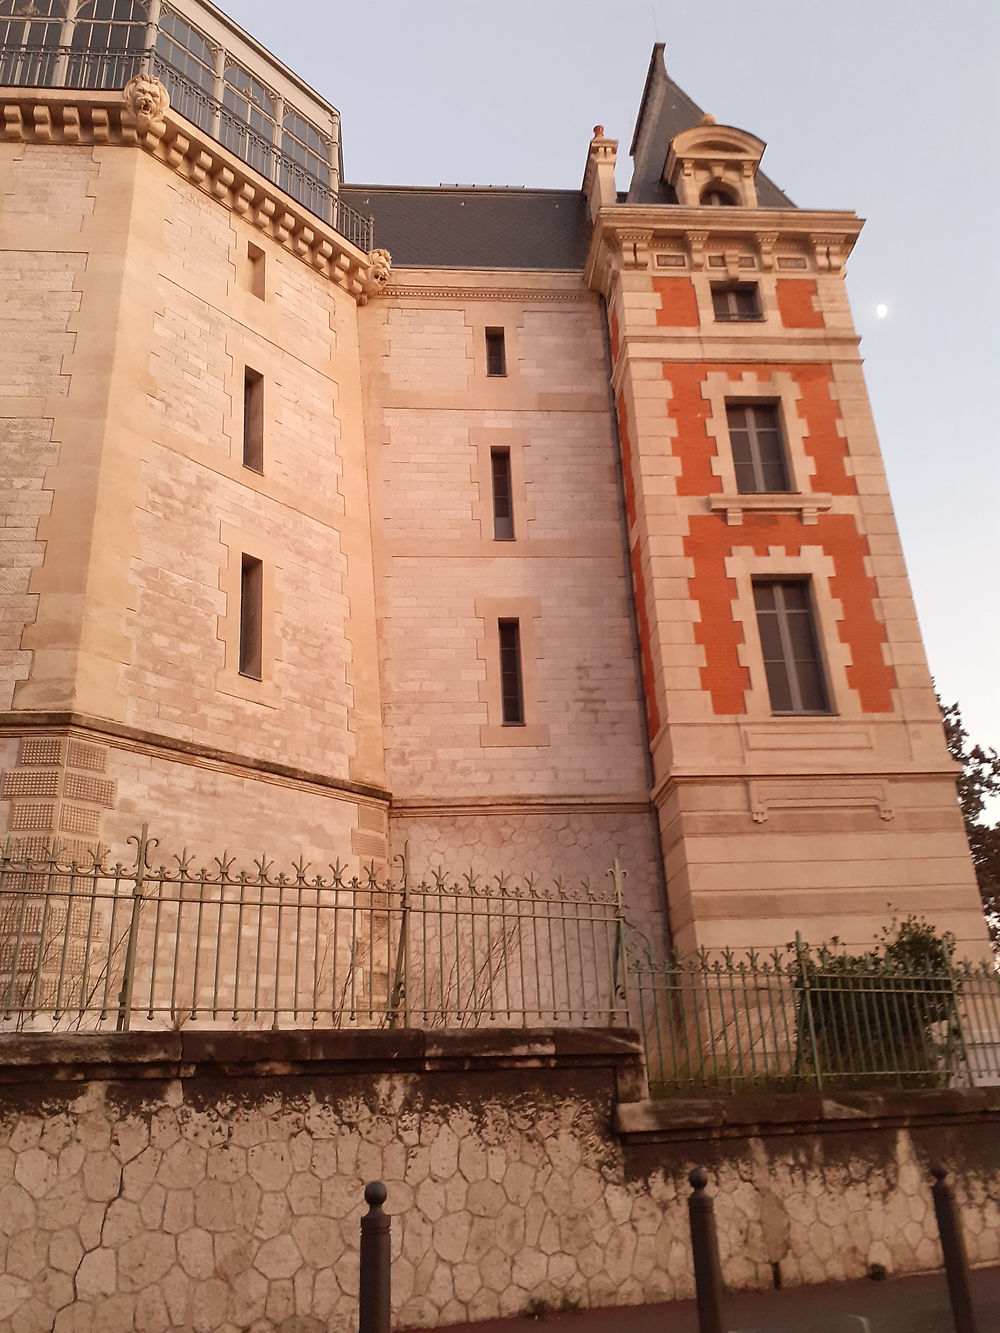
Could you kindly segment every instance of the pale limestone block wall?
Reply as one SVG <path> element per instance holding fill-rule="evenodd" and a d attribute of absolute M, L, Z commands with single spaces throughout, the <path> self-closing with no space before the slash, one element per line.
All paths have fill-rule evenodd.
<path fill-rule="evenodd" d="M 103 816 L 102 837 L 117 855 L 145 821 L 158 841 L 155 858 L 169 861 L 186 849 L 197 863 L 209 865 L 224 849 L 241 865 L 251 867 L 255 858 L 267 853 L 281 870 L 291 873 L 292 864 L 300 854 L 319 873 L 329 874 L 329 863 L 338 859 L 354 868 L 374 857 L 381 865 L 385 861 L 387 816 L 384 801 L 278 774 L 254 773 L 230 763 L 212 763 L 198 755 L 171 756 L 167 753 L 150 753 L 145 745 L 132 748 L 110 747 L 108 773 L 118 783 L 119 798 L 114 809 Z M 220 843 L 220 809 L 225 811 L 225 849 Z"/>
<path fill-rule="evenodd" d="M 30 580 L 46 555 L 38 521 L 49 514 L 53 500 L 49 472 L 57 464 L 65 433 L 55 427 L 55 415 L 63 409 L 70 387 L 63 360 L 74 350 L 76 316 L 81 304 L 81 278 L 87 262 L 80 231 L 95 206 L 90 191 L 99 170 L 90 153 L 61 148 L 49 150 L 33 145 L 0 145 L 0 452 L 3 458 L 0 501 L 5 536 L 0 557 L 0 709 L 10 709 L 16 684 L 28 678 L 33 656 L 22 644 L 23 630 L 35 620 L 38 600 Z M 55 248 L 45 244 L 59 227 L 65 235 L 65 244 Z"/>
<path fill-rule="evenodd" d="M 543 886 L 560 877 L 571 889 L 588 880 L 598 893 L 611 893 L 614 887 L 607 873 L 616 858 L 625 872 L 624 891 L 628 921 L 648 932 L 652 944 L 663 948 L 663 895 L 656 843 L 656 832 L 649 810 L 597 812 L 568 808 L 559 813 L 511 809 L 436 817 L 431 809 L 420 815 L 398 814 L 391 818 L 392 849 L 397 856 L 406 848 L 413 881 L 443 868 L 456 878 L 468 871 L 489 881 L 502 873 L 520 880 L 533 873 Z"/>
<path fill-rule="evenodd" d="M 1000 1163 L 989 1095 L 867 1098 L 845 1107 L 813 1097 L 787 1098 L 781 1111 L 753 1102 L 658 1104 L 638 1102 L 637 1049 L 626 1033 L 539 1032 L 231 1035 L 205 1033 L 110 1039 L 5 1037 L 0 1048 L 5 1094 L 0 1121 L 0 1321 L 13 1330 L 156 1330 L 346 1333 L 357 1327 L 358 1229 L 365 1181 L 385 1181 L 392 1227 L 394 1327 L 430 1326 L 517 1313 L 534 1301 L 602 1306 L 688 1297 L 693 1293 L 686 1201 L 690 1168 L 704 1162 L 711 1172 L 724 1279 L 733 1289 L 771 1286 L 777 1268 L 787 1285 L 862 1276 L 876 1262 L 896 1274 L 940 1266 L 926 1164 L 930 1152 L 953 1164 L 970 1260 L 980 1264 L 1000 1258 Z M 82 1062 L 88 1062 L 83 1082 L 50 1082 Z"/>
<path fill-rule="evenodd" d="M 663 804 L 664 844 L 674 931 L 691 931 L 700 946 L 717 950 L 737 943 L 760 948 L 783 947 L 799 933 L 813 945 L 836 938 L 851 949 L 869 949 L 883 927 L 914 913 L 956 936 L 958 956 L 982 962 L 990 957 L 983 935 L 983 917 L 950 780 L 875 779 L 850 785 L 806 774 L 769 783 L 763 776 L 750 786 L 759 799 L 756 818 L 744 781 L 677 788 Z M 752 895 L 756 918 L 748 922 L 740 915 L 747 895 Z"/>
<path fill-rule="evenodd" d="M 393 790 L 393 850 L 409 842 L 416 873 L 429 866 L 600 880 L 616 855 L 629 870 L 630 905 L 646 919 L 663 911 L 650 826 L 645 746 L 624 554 L 601 309 L 573 274 L 394 271 L 392 289 L 359 316 L 371 466 L 388 783 Z M 501 727 L 496 620 L 502 616 L 521 621 L 526 727 Z M 494 540 L 490 447 L 510 450 L 515 540 Z M 485 329 L 504 330 L 507 375 L 486 375 Z"/>
<path fill-rule="evenodd" d="M 57 834 L 74 849 L 115 840 L 149 818 L 173 850 L 192 838 L 212 856 L 228 843 L 249 858 L 266 842 L 285 854 L 385 860 L 386 828 L 371 545 L 355 299 L 324 275 L 144 153 L 126 148 L 10 144 L 0 176 L 0 286 L 9 333 L 0 348 L 0 430 L 5 456 L 3 509 L 10 537 L 0 658 L 0 708 L 26 711 L 82 720 L 84 743 L 122 742 L 111 797 L 84 810 L 4 811 L 8 825 L 37 842 Z M 258 684 L 237 673 L 241 552 L 264 560 L 264 680 Z M 264 374 L 264 475 L 242 466 L 244 366 Z M 49 772 L 5 779 L 4 796 L 40 781 L 55 793 L 80 781 Z M 250 246 L 264 257 L 263 300 L 252 291 Z M 65 725 L 43 746 L 65 753 Z M 185 746 L 190 753 L 174 768 L 169 756 Z"/>
<path fill-rule="evenodd" d="M 150 409 L 159 419 L 138 480 L 136 545 L 131 568 L 131 652 L 121 677 L 129 724 L 308 768 L 341 779 L 381 775 L 381 757 L 359 752 L 351 718 L 356 706 L 354 682 L 371 674 L 352 629 L 372 616 L 372 606 L 353 606 L 346 570 L 351 552 L 369 560 L 362 434 L 356 421 L 345 439 L 342 416 L 357 394 L 355 303 L 274 245 L 266 251 L 265 301 L 240 290 L 250 230 L 204 196 L 147 163 L 164 232 L 155 258 L 160 272 L 153 301 L 154 337 L 149 341 Z M 243 549 L 265 561 L 265 677 L 259 686 L 236 673 L 233 599 L 238 591 L 238 565 Z M 242 465 L 244 367 L 264 375 L 264 469 L 261 477 Z M 166 667 L 163 656 L 172 635 L 174 651 Z"/>

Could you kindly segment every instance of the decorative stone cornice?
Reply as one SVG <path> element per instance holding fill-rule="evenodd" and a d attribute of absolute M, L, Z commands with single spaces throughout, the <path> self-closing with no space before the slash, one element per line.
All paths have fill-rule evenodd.
<path fill-rule="evenodd" d="M 706 249 L 714 246 L 723 251 L 736 243 L 758 252 L 762 271 L 774 269 L 779 255 L 809 256 L 814 271 L 826 272 L 842 270 L 864 223 L 854 212 L 783 209 L 684 207 L 673 205 L 617 205 L 599 210 L 583 275 L 591 288 L 608 294 L 616 271 L 643 266 L 636 262 L 661 245 L 685 250 L 692 270 L 704 268 Z"/>
<path fill-rule="evenodd" d="M 576 291 L 564 291 L 542 288 L 536 289 L 524 287 L 482 287 L 442 286 L 409 286 L 400 280 L 397 270 L 395 283 L 382 289 L 382 294 L 393 299 L 426 299 L 457 301 L 515 302 L 576 303 L 593 301 L 592 293 L 586 287 Z"/>
<path fill-rule="evenodd" d="M 385 249 L 367 253 L 259 174 L 207 134 L 171 110 L 166 89 L 157 79 L 143 75 L 131 79 L 123 92 L 52 89 L 34 89 L 6 93 L 0 101 L 1 134 L 9 142 L 139 147 L 243 218 L 346 291 L 361 305 L 387 288 L 392 260 Z"/>

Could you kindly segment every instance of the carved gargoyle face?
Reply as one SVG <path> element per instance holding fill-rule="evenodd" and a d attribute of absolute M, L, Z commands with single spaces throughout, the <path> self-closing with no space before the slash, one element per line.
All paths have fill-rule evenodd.
<path fill-rule="evenodd" d="M 141 114 L 153 116 L 157 109 L 157 98 L 153 90 L 141 87 L 137 87 L 134 94 L 133 104 L 136 114 Z"/>
<path fill-rule="evenodd" d="M 166 89 L 159 81 L 139 74 L 131 80 L 124 90 L 125 99 L 136 118 L 149 121 L 163 114 L 168 104 Z"/>
<path fill-rule="evenodd" d="M 391 255 L 385 249 L 374 249 L 369 256 L 371 264 L 370 273 L 371 279 L 380 285 L 384 285 L 389 279 L 391 271 Z"/>

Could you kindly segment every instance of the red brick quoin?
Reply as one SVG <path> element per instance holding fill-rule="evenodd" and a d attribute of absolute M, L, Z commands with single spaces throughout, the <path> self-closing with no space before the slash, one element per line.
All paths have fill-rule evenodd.
<path fill-rule="evenodd" d="M 744 692 L 750 687 L 749 671 L 738 660 L 738 647 L 744 641 L 743 626 L 733 618 L 732 603 L 736 595 L 735 581 L 726 575 L 725 560 L 736 547 L 748 548 L 765 557 L 771 547 L 783 547 L 790 559 L 799 556 L 802 546 L 818 546 L 833 559 L 835 572 L 829 581 L 830 596 L 841 601 L 843 615 L 838 627 L 839 637 L 850 649 L 852 662 L 847 668 L 848 685 L 857 692 L 863 711 L 873 713 L 893 712 L 892 691 L 896 684 L 895 671 L 883 661 L 882 646 L 886 641 L 885 627 L 875 616 L 873 601 L 877 594 L 876 581 L 865 572 L 864 560 L 869 551 L 867 539 L 859 532 L 853 515 L 824 515 L 806 529 L 796 514 L 746 514 L 740 528 L 733 529 L 718 515 L 693 515 L 683 548 L 694 564 L 694 577 L 689 580 L 690 596 L 699 604 L 700 620 L 695 626 L 695 639 L 705 648 L 706 664 L 701 670 L 702 686 L 710 692 L 715 714 L 743 714 L 746 710 Z"/>
<path fill-rule="evenodd" d="M 630 557 L 634 585 L 643 681 L 650 735 L 655 738 L 660 728 L 660 719 L 655 690 L 655 675 L 653 666 L 645 585 L 642 567 L 642 553 L 638 539 L 631 544 Z M 619 395 L 617 401 L 619 428 L 623 458 L 623 472 L 627 513 L 630 527 L 634 525 L 636 513 L 632 452 L 627 410 L 623 397 Z"/>

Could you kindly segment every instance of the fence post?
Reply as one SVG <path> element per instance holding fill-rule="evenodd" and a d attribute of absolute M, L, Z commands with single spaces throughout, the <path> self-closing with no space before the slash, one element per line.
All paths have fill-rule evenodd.
<path fill-rule="evenodd" d="M 381 1211 L 387 1196 L 386 1186 L 380 1182 L 371 1182 L 365 1186 L 364 1197 L 370 1211 L 361 1217 L 359 1304 L 359 1333 L 390 1333 L 391 1291 L 391 1217 Z"/>
<path fill-rule="evenodd" d="M 696 1288 L 699 1333 L 723 1333 L 721 1307 L 722 1291 L 721 1270 L 715 1224 L 713 1199 L 706 1193 L 708 1176 L 703 1167 L 697 1167 L 690 1172 L 689 1179 L 693 1191 L 688 1200 L 689 1216 Z"/>
<path fill-rule="evenodd" d="M 952 1189 L 946 1182 L 947 1172 L 941 1165 L 934 1165 L 930 1168 L 934 1179 L 932 1194 L 940 1237 L 950 1302 L 956 1333 L 979 1333 L 972 1305 L 968 1264 L 958 1210 Z"/>
<path fill-rule="evenodd" d="M 409 950 L 410 907 L 408 842 L 404 842 L 402 858 L 400 926 L 388 1026 L 393 1029 L 400 1027 L 400 1005 L 403 1009 L 402 1026 L 409 1029 L 410 1020 L 409 971 L 410 967 Z"/>
<path fill-rule="evenodd" d="M 798 963 L 800 982 L 803 998 L 799 1013 L 799 1025 L 801 1029 L 803 1014 L 807 1028 L 810 1053 L 812 1057 L 817 1090 L 822 1090 L 823 1083 L 817 1043 L 808 972 L 804 959 L 807 950 L 801 938 L 800 932 L 796 931 L 795 943 L 796 957 Z M 801 1031 L 798 1039 L 801 1046 Z"/>
<path fill-rule="evenodd" d="M 119 1006 L 116 1031 L 128 1031 L 130 1026 L 131 1006 L 140 909 L 142 900 L 148 840 L 148 825 L 143 823 L 137 842 L 135 878 L 133 888 L 131 915 L 122 984 L 119 996 Z M 110 952 L 111 943 L 109 939 L 109 952 L 108 969 L 111 965 Z"/>
<path fill-rule="evenodd" d="M 623 881 L 627 873 L 623 871 L 616 856 L 608 873 L 612 878 L 614 886 L 616 919 L 612 982 L 609 1000 L 609 1021 L 613 1023 L 617 1012 L 616 1000 L 621 999 L 623 1003 L 626 1026 L 631 1021 L 628 984 L 628 960 L 625 942 L 625 917 Z"/>

